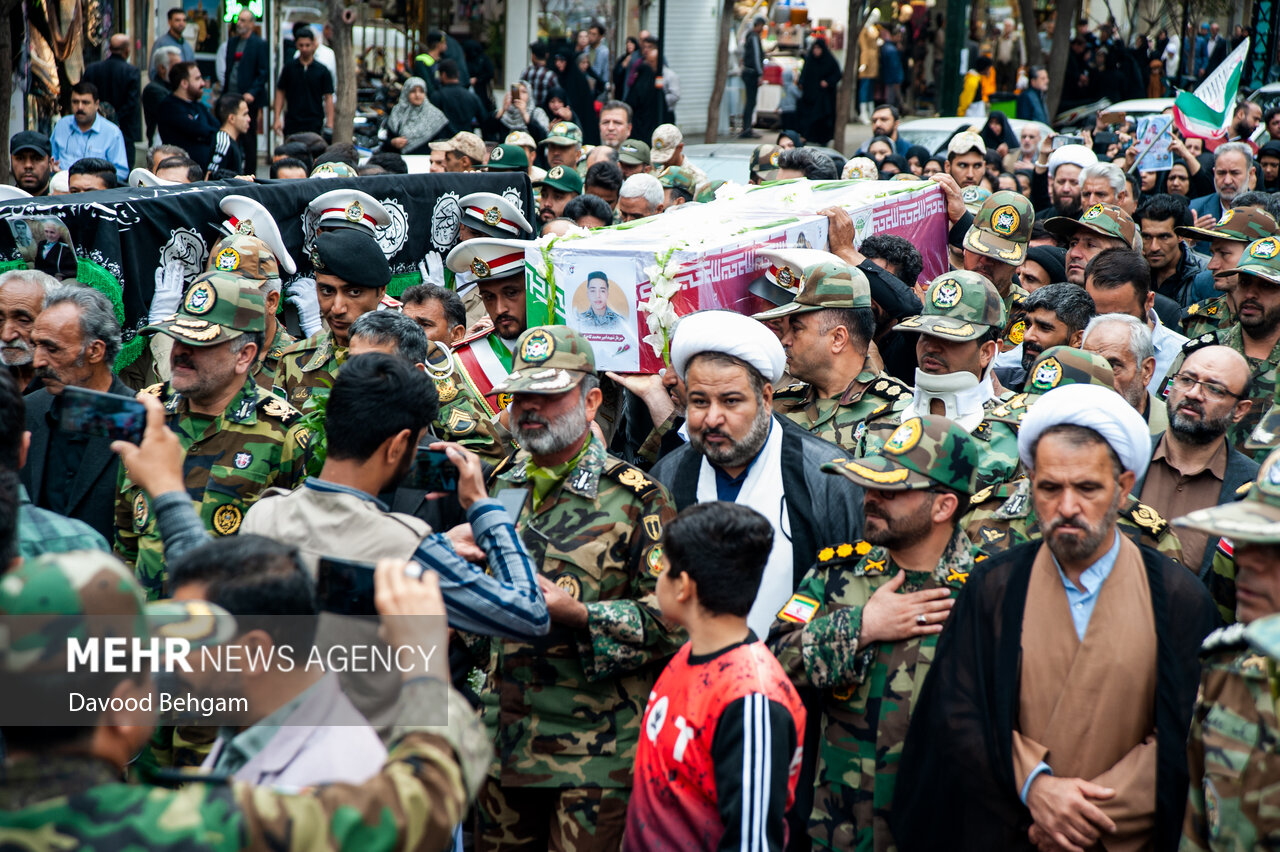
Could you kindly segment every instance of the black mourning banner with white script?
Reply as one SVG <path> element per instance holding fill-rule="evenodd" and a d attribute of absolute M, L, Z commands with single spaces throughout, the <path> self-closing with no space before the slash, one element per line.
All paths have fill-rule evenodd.
<path fill-rule="evenodd" d="M 460 219 L 459 198 L 478 191 L 504 195 L 532 221 L 536 221 L 530 180 L 526 174 L 469 172 L 252 182 L 234 180 L 150 188 L 129 188 L 0 202 L 0 217 L 28 219 L 55 217 L 66 226 L 78 256 L 102 266 L 121 283 L 126 341 L 145 325 L 158 271 L 173 261 L 181 264 L 187 284 L 205 269 L 211 247 L 225 234 L 218 227 L 229 218 L 219 210 L 218 203 L 225 195 L 242 195 L 261 203 L 273 217 L 297 266 L 296 276 L 281 272 L 285 285 L 294 278 L 314 274 L 309 256 L 315 221 L 306 212 L 307 203 L 323 193 L 342 188 L 357 189 L 380 201 L 388 210 L 392 222 L 376 234 L 395 276 L 414 272 L 428 252 L 437 251 L 442 257 L 456 244 Z M 0 260 L 26 260 L 10 228 L 0 228 Z"/>

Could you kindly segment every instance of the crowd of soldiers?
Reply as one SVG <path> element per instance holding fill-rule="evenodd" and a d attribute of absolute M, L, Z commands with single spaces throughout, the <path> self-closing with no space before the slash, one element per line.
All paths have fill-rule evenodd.
<path fill-rule="evenodd" d="M 0 616 L 43 616 L 8 627 L 2 672 L 31 693 L 60 688 L 68 632 L 101 630 L 100 614 L 153 617 L 130 627 L 233 643 L 275 629 L 251 618 L 316 614 L 316 566 L 328 558 L 375 564 L 376 604 L 392 643 L 448 646 L 448 664 L 345 687 L 340 701 L 313 683 L 280 678 L 261 712 L 238 727 L 163 726 L 112 709 L 79 727 L 5 725 L 0 834 L 20 848 L 103 847 L 601 849 L 751 848 L 790 849 L 1265 849 L 1280 830 L 1272 803 L 1280 624 L 1280 409 L 1274 409 L 1280 346 L 1280 227 L 1263 208 L 1238 204 L 1211 226 L 1178 227 L 1180 237 L 1210 242 L 1218 296 L 1186 308 L 1187 344 L 1169 347 L 1133 216 L 1109 201 L 1041 223 L 1026 196 L 1001 190 L 974 204 L 948 172 L 936 177 L 946 199 L 952 271 L 922 282 L 920 251 L 902 238 L 874 234 L 856 246 L 849 214 L 829 208 L 829 249 L 763 249 L 751 293 L 772 307 L 754 314 L 701 310 L 678 321 L 661 375 L 598 373 L 590 342 L 567 326 L 527 326 L 524 255 L 531 226 L 507 198 L 482 192 L 461 198 L 462 230 L 441 278 L 389 297 L 390 267 L 374 236 L 387 211 L 361 190 L 339 189 L 315 198 L 314 295 L 295 304 L 305 337 L 294 339 L 280 318 L 282 277 L 296 268 L 268 212 L 245 197 L 223 199 L 229 228 L 194 282 L 158 281 L 144 356 L 124 377 L 110 371 L 121 333 L 102 294 L 27 269 L 0 274 L 3 446 L 0 506 L 10 571 L 0 587 Z M 59 427 L 56 397 L 70 386 L 138 397 L 148 416 L 141 443 L 75 435 Z M 1043 230 L 1068 242 L 1062 280 L 1026 290 L 1017 274 Z M 455 493 L 407 486 L 426 450 L 443 452 L 458 471 Z M 753 647 L 731 683 L 715 680 L 716 653 Z M 364 740 L 332 720 L 350 709 L 378 736 Z M 287 745 L 281 732 L 305 725 L 328 733 Z M 430 706 L 449 708 L 447 725 L 416 725 Z M 448 636 L 425 620 L 395 615 L 445 615 Z M 135 686 L 123 676 L 106 685 L 122 696 Z M 702 685 L 675 692 L 675 672 Z M 729 724 L 729 707 L 756 717 Z"/>

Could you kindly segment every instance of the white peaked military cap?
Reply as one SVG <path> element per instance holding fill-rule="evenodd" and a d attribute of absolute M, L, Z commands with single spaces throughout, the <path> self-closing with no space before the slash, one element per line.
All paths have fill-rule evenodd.
<path fill-rule="evenodd" d="M 241 195 L 229 195 L 222 198 L 219 204 L 220 210 L 229 217 L 223 224 L 223 229 L 229 234 L 239 234 L 257 237 L 268 247 L 283 270 L 288 274 L 294 274 L 297 270 L 295 262 L 286 248 L 276 222 L 264 206 L 256 200 Z"/>

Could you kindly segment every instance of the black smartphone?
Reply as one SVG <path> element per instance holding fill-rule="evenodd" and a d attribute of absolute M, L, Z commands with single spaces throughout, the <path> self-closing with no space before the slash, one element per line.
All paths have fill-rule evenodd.
<path fill-rule="evenodd" d="M 319 559 L 316 590 L 318 607 L 323 611 L 346 615 L 377 615 L 374 600 L 374 564 L 370 563 L 327 557 Z"/>
<path fill-rule="evenodd" d="M 458 486 L 458 470 L 443 450 L 431 450 L 424 446 L 420 446 L 404 486 L 429 492 L 455 492 Z"/>
<path fill-rule="evenodd" d="M 1052 149 L 1055 150 L 1065 145 L 1072 144 L 1083 144 L 1083 136 L 1077 135 L 1064 135 L 1060 134 L 1053 137 L 1052 142 Z"/>
<path fill-rule="evenodd" d="M 146 411 L 143 405 L 135 399 L 67 385 L 59 396 L 56 406 L 57 427 L 64 431 L 81 433 L 116 440 L 128 441 L 136 445 L 141 443 L 146 425 Z"/>

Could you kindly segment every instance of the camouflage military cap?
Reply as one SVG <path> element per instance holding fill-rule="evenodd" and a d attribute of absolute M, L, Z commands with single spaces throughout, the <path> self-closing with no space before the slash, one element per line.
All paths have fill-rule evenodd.
<path fill-rule="evenodd" d="M 1082 228 L 1104 236 L 1122 239 L 1132 250 L 1141 250 L 1140 233 L 1132 218 L 1120 207 L 1105 202 L 1090 206 L 1077 220 L 1066 217 L 1054 217 L 1045 222 L 1045 228 L 1051 233 L 1067 241 Z"/>
<path fill-rule="evenodd" d="M 974 272 L 958 270 L 939 275 L 928 289 L 924 301 L 924 311 L 921 315 L 905 319 L 896 327 L 900 330 L 926 333 L 943 339 L 959 341 L 975 340 L 992 328 L 1003 328 L 1005 323 L 1005 311 L 1002 299 L 992 283 L 986 277 Z"/>
<path fill-rule="evenodd" d="M 629 165 L 644 166 L 650 164 L 651 153 L 649 144 L 639 139 L 626 139 L 619 147 L 619 161 Z"/>
<path fill-rule="evenodd" d="M 666 167 L 655 175 L 664 188 L 672 188 L 684 190 L 693 196 L 696 192 L 697 178 L 691 170 L 680 166 Z"/>
<path fill-rule="evenodd" d="M 257 281 L 245 278 L 233 272 L 207 272 L 197 277 L 183 297 L 178 313 L 165 320 L 142 329 L 142 333 L 163 333 L 181 342 L 194 346 L 214 346 L 238 337 L 247 332 L 265 333 L 265 300 Z"/>
<path fill-rule="evenodd" d="M 1274 217 L 1263 209 L 1246 206 L 1226 211 L 1216 224 L 1207 228 L 1191 226 L 1182 226 L 1175 228 L 1176 236 L 1198 240 L 1223 239 L 1238 242 L 1250 243 L 1266 237 L 1280 235 L 1280 229 Z"/>
<path fill-rule="evenodd" d="M 238 276 L 261 282 L 270 279 L 280 279 L 279 263 L 275 255 L 265 241 L 253 235 L 234 233 L 215 244 L 210 254 L 206 272 L 233 273 Z"/>
<path fill-rule="evenodd" d="M 1242 500 L 1195 511 L 1171 521 L 1175 526 L 1194 529 L 1231 539 L 1235 543 L 1280 544 L 1280 450 L 1274 450 L 1263 462 L 1251 488 Z"/>
<path fill-rule="evenodd" d="M 778 160 L 782 149 L 772 144 L 763 144 L 758 146 L 753 150 L 750 162 L 749 172 L 751 176 L 756 178 L 762 183 L 777 180 L 778 174 Z"/>
<path fill-rule="evenodd" d="M 326 162 L 315 166 L 309 176 L 313 178 L 329 178 L 348 177 L 353 178 L 359 176 L 357 171 L 353 167 L 346 163 L 338 162 Z"/>
<path fill-rule="evenodd" d="M 777 319 L 784 316 L 827 309 L 869 308 L 871 303 L 869 282 L 865 274 L 860 270 L 841 261 L 826 261 L 806 267 L 802 274 L 799 293 L 788 303 L 754 315 L 757 320 Z"/>
<path fill-rule="evenodd" d="M 988 419 L 1017 425 L 1024 419 L 1031 406 L 1040 396 L 1057 387 L 1072 384 L 1094 384 L 1114 390 L 1114 373 L 1109 363 L 1097 354 L 1066 346 L 1055 346 L 1044 350 L 1037 358 L 1031 367 L 1023 393 L 1018 394 L 991 410 Z"/>
<path fill-rule="evenodd" d="M 962 192 L 962 200 L 968 212 L 976 217 L 983 204 L 989 199 L 992 194 L 987 188 L 976 185 L 972 185 L 964 188 Z"/>
<path fill-rule="evenodd" d="M 708 203 L 715 200 L 715 192 L 727 182 L 723 180 L 713 180 L 706 184 L 701 191 L 698 192 L 694 200 L 700 203 Z"/>
<path fill-rule="evenodd" d="M 219 606 L 201 600 L 145 602 L 145 594 L 131 571 L 114 556 L 95 549 L 47 554 L 24 563 L 6 576 L 0 592 L 0 674 L 67 674 L 66 648 L 68 638 L 116 637 L 146 640 L 153 637 L 185 639 L 193 648 L 226 642 L 237 634 L 235 618 Z"/>
<path fill-rule="evenodd" d="M 975 215 L 974 222 L 963 241 L 963 248 L 1014 266 L 1022 264 L 1025 259 L 1035 217 L 1034 208 L 1026 197 L 1011 191 L 999 191 L 988 197 L 982 204 Z"/>
<path fill-rule="evenodd" d="M 512 370 L 502 382 L 493 388 L 494 393 L 558 394 L 577 386 L 583 378 L 595 372 L 595 358 L 590 342 L 575 330 L 561 325 L 530 328 L 520 336 L 514 352 Z"/>
<path fill-rule="evenodd" d="M 529 162 L 525 149 L 517 144 L 504 144 L 496 145 L 489 155 L 488 166 L 488 171 L 528 171 Z"/>
<path fill-rule="evenodd" d="M 1269 236 L 1250 243 L 1245 249 L 1236 267 L 1215 272 L 1215 278 L 1231 275 L 1251 275 L 1264 280 L 1274 285 L 1280 285 L 1280 237 Z"/>
<path fill-rule="evenodd" d="M 923 490 L 941 486 L 969 496 L 975 491 L 975 479 L 979 466 L 978 448 L 973 438 L 959 425 L 947 418 L 934 415 L 909 418 L 897 427 L 886 442 L 880 454 L 849 461 L 835 461 L 824 463 L 822 469 L 825 473 L 838 474 L 866 488 L 886 491 Z"/>
<path fill-rule="evenodd" d="M 547 137 L 543 140 L 543 144 L 561 146 L 582 145 L 584 137 L 581 129 L 576 123 L 565 121 L 557 121 L 550 127 Z"/>

